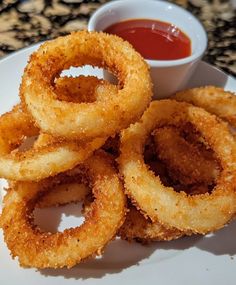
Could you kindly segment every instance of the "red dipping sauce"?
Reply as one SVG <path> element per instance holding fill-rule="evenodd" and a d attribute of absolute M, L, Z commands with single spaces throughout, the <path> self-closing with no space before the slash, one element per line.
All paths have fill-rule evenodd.
<path fill-rule="evenodd" d="M 175 60 L 187 57 L 191 55 L 191 41 L 188 36 L 175 26 L 169 23 L 156 20 L 146 19 L 133 19 L 131 20 L 127 20 L 116 23 L 106 28 L 104 32 L 117 35 L 131 43 L 136 50 L 146 59 L 155 60 Z"/>

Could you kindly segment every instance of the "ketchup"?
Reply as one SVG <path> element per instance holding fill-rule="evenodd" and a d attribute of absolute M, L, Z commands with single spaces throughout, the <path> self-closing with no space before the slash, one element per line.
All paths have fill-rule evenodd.
<path fill-rule="evenodd" d="M 146 19 L 130 19 L 132 20 L 127 20 L 116 23 L 106 28 L 104 32 L 117 35 L 131 43 L 136 50 L 146 59 L 157 60 L 174 60 L 183 58 L 187 57 L 191 55 L 191 42 L 188 36 L 173 24 L 156 20 Z"/>

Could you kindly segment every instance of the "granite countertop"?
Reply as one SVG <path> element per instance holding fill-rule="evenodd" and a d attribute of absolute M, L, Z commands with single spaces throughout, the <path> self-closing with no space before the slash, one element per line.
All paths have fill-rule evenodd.
<path fill-rule="evenodd" d="M 91 14 L 102 4 L 110 1 L 104 0 L 97 1 L 75 0 L 4 0 L 0 2 L 0 57 L 29 45 L 48 39 L 54 38 L 60 35 L 66 34 L 72 31 L 86 28 L 88 20 Z M 175 0 L 174 2 L 184 7 L 197 16 L 201 21 L 205 27 L 208 34 L 209 44 L 204 60 L 218 67 L 232 75 L 236 76 L 236 9 L 232 7 L 231 2 L 226 0 Z"/>

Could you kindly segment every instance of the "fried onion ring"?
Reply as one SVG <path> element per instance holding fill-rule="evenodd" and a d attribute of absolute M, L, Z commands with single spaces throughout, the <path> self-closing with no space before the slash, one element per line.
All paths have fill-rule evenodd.
<path fill-rule="evenodd" d="M 41 134 L 40 131 L 34 124 L 27 112 L 23 111 L 21 105 L 17 105 L 11 112 L 3 114 L 0 118 L 0 177 L 10 180 L 27 181 L 37 181 L 42 179 L 70 169 L 90 156 L 92 152 L 102 146 L 106 140 L 105 138 L 97 138 L 85 144 L 80 142 L 62 140 L 46 134 Z M 80 77 L 76 78 L 60 78 L 56 86 L 57 93 L 59 96 L 64 89 L 68 91 L 62 96 L 77 95 L 83 94 L 83 99 L 97 96 L 96 89 L 98 85 L 109 85 L 93 77 Z M 36 140 L 35 147 L 23 152 L 16 150 L 25 138 L 39 135 L 38 142 Z M 80 91 L 76 92 L 73 88 L 77 87 Z M 42 141 L 44 142 L 42 146 Z"/>
<path fill-rule="evenodd" d="M 84 140 L 92 139 L 95 137 L 111 136 L 122 129 L 128 127 L 131 123 L 136 121 L 142 114 L 150 102 L 152 94 L 152 86 L 148 66 L 144 60 L 133 48 L 129 43 L 114 35 L 110 35 L 102 33 L 83 31 L 79 31 L 64 37 L 60 37 L 54 40 L 45 43 L 32 55 L 23 75 L 22 82 L 20 89 L 20 95 L 24 105 L 31 114 L 42 131 L 56 136 Z M 100 67 L 107 69 L 118 77 L 120 90 L 111 85 L 97 87 L 97 92 L 101 94 L 110 94 L 110 100 L 101 101 L 97 101 L 90 103 L 77 103 L 61 101 L 57 99 L 53 87 L 53 83 L 59 74 L 64 70 L 73 66 L 78 67 L 87 64 Z"/>
<path fill-rule="evenodd" d="M 178 101 L 184 101 L 192 104 L 196 106 L 204 108 L 207 111 L 218 116 L 224 120 L 228 121 L 232 126 L 236 127 L 236 98 L 235 93 L 230 92 L 226 91 L 222 88 L 213 86 L 206 86 L 204 87 L 194 88 L 178 92 L 173 98 Z"/>
<path fill-rule="evenodd" d="M 1 227 L 3 228 L 4 238 L 13 257 L 18 256 L 19 263 L 24 267 L 51 268 L 72 267 L 86 258 L 100 254 L 106 244 L 115 236 L 117 231 L 124 221 L 126 209 L 125 207 L 126 201 L 122 185 L 115 169 L 113 168 L 111 159 L 101 152 L 97 152 L 94 156 L 87 160 L 83 165 L 79 166 L 71 172 L 41 181 L 37 183 L 31 182 L 18 182 L 14 185 L 14 189 L 10 189 L 7 193 L 4 199 L 4 205 L 1 218 Z M 32 212 L 36 204 L 39 197 L 59 182 L 61 176 L 74 174 L 75 172 L 83 177 L 91 187 L 95 198 L 94 202 L 90 205 L 91 209 L 85 218 L 85 222 L 79 227 L 67 229 L 62 232 L 54 233 L 42 232 L 38 227 L 33 226 L 33 221 Z"/>
<path fill-rule="evenodd" d="M 187 185 L 196 183 L 200 183 L 213 184 L 216 180 L 219 173 L 219 168 L 217 163 L 212 156 L 209 155 L 209 151 L 206 156 L 206 151 L 202 151 L 197 145 L 191 144 L 182 137 L 181 137 L 179 129 L 171 127 L 165 127 L 156 129 L 153 133 L 154 139 L 156 146 L 156 151 L 159 159 L 167 165 L 168 170 L 169 174 L 174 180 L 178 180 L 181 184 Z"/>
<path fill-rule="evenodd" d="M 236 145 L 233 137 L 229 131 L 227 125 L 213 115 L 198 107 L 193 106 L 189 104 L 177 102 L 173 100 L 164 100 L 160 101 L 153 101 L 150 106 L 145 112 L 140 121 L 123 131 L 121 137 L 121 154 L 118 161 L 119 162 L 121 174 L 123 173 L 126 192 L 134 204 L 146 215 L 150 217 L 153 221 L 157 221 L 168 227 L 173 227 L 183 231 L 190 231 L 203 234 L 221 228 L 232 219 L 235 214 L 236 208 L 236 193 L 235 189 L 236 169 Z M 150 133 L 157 128 L 170 124 L 178 127 L 187 122 L 191 123 L 200 133 L 206 140 L 221 164 L 222 170 L 219 175 L 216 185 L 211 194 L 207 193 L 200 195 L 196 195 L 190 196 L 182 191 L 178 193 L 171 187 L 165 187 L 160 180 L 145 164 L 142 152 L 147 138 Z"/>
<path fill-rule="evenodd" d="M 97 92 L 98 87 L 101 89 L 106 86 L 112 85 L 105 81 L 93 76 L 84 76 L 80 75 L 79 77 L 62 77 L 56 78 L 54 90 L 58 100 L 63 101 L 78 103 L 91 103 L 95 101 L 102 101 L 109 100 L 110 96 L 109 94 L 103 94 L 102 92 Z M 115 86 L 110 88 L 116 88 Z M 107 95 L 107 99 L 105 96 Z"/>
<path fill-rule="evenodd" d="M 153 224 L 150 219 L 146 219 L 135 207 L 131 205 L 126 216 L 124 223 L 118 232 L 117 235 L 121 237 L 122 239 L 130 241 L 134 240 L 140 242 L 144 243 L 152 241 L 168 241 L 179 238 L 185 234 L 175 229 L 168 229 L 157 222 Z M 91 195 L 91 191 L 89 187 L 82 183 L 77 182 L 71 183 L 63 183 L 55 186 L 51 191 L 45 193 L 39 201 L 36 206 L 39 208 L 43 208 L 62 205 L 67 204 L 74 202 L 75 203 L 83 201 L 83 212 L 84 216 L 88 215 L 91 210 L 91 205 L 94 199 Z"/>
<path fill-rule="evenodd" d="M 66 204 L 79 202 L 83 200 L 90 192 L 90 188 L 85 185 L 85 184 L 77 182 L 69 183 L 67 182 L 56 186 L 39 200 L 36 206 L 39 208 L 44 208 L 48 207 L 64 205 Z"/>
<path fill-rule="evenodd" d="M 158 222 L 153 222 L 149 219 L 146 219 L 134 206 L 130 206 L 124 223 L 120 229 L 118 234 L 122 239 L 130 241 L 134 240 L 140 242 L 144 243 L 152 241 L 168 241 L 172 240 L 177 239 L 186 234 L 174 228 L 168 228 L 162 225 Z"/>
<path fill-rule="evenodd" d="M 174 228 L 169 229 L 163 226 L 159 222 L 152 223 L 150 219 L 146 219 L 135 207 L 131 205 L 128 210 L 128 212 L 126 215 L 125 221 L 120 229 L 117 234 L 121 238 L 128 241 L 135 241 L 143 243 L 154 241 L 168 241 L 176 239 L 181 237 L 186 234 Z M 91 193 L 90 188 L 84 184 L 80 183 L 63 183 L 63 184 L 56 186 L 42 197 L 37 204 L 36 207 L 43 208 L 68 204 L 73 202 L 75 203 L 83 201 L 83 212 L 84 216 L 88 215 L 91 210 L 90 206 L 93 200 Z"/>
<path fill-rule="evenodd" d="M 26 181 L 36 181 L 61 172 L 74 167 L 74 166 L 83 161 L 91 155 L 93 151 L 104 145 L 105 139 L 99 138 L 85 144 L 81 144 L 73 142 L 60 141 L 60 140 L 50 137 L 50 142 L 48 138 L 48 145 L 36 149 L 32 148 L 23 152 L 15 150 L 22 142 L 25 137 L 39 134 L 38 130 L 33 124 L 29 117 L 24 113 L 18 105 L 10 112 L 0 117 L 0 131 L 1 135 L 0 144 L 0 177 L 11 180 Z"/>

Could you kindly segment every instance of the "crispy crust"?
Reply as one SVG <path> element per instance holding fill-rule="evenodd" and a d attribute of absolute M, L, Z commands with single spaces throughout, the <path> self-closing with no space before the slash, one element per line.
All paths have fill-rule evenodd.
<path fill-rule="evenodd" d="M 228 129 L 227 125 L 214 116 L 202 109 L 185 103 L 180 103 L 173 100 L 164 100 L 160 101 L 153 101 L 148 109 L 144 114 L 139 122 L 122 131 L 121 140 L 121 154 L 118 161 L 120 166 L 120 170 L 124 177 L 125 187 L 127 194 L 135 205 L 139 207 L 144 214 L 148 215 L 151 219 L 169 227 L 174 227 L 183 231 L 191 231 L 202 234 L 219 229 L 231 220 L 235 214 L 236 208 L 236 193 L 234 189 L 236 174 L 235 168 L 236 162 L 236 145 L 234 139 Z M 221 164 L 222 170 L 217 181 L 217 184 L 211 194 L 205 194 L 193 196 L 188 196 L 185 192 L 176 193 L 173 188 L 163 186 L 159 178 L 152 173 L 144 163 L 143 154 L 143 147 L 148 136 L 154 129 L 169 124 L 176 126 L 180 126 L 187 122 L 192 123 L 205 139 L 214 152 Z"/>
<path fill-rule="evenodd" d="M 86 196 L 91 192 L 89 187 L 82 183 L 76 182 L 69 182 L 58 185 L 57 185 L 50 191 L 39 200 L 36 206 L 39 208 L 44 208 L 48 207 L 64 205 L 70 203 L 74 203 L 83 201 Z"/>
<path fill-rule="evenodd" d="M 110 99 L 104 96 L 110 94 L 102 94 L 99 92 L 97 92 L 97 88 L 101 88 L 112 84 L 93 76 L 84 76 L 80 75 L 79 77 L 60 77 L 55 79 L 54 91 L 57 96 L 57 99 L 61 101 L 71 102 L 78 103 L 90 103 L 96 101 L 103 101 Z M 116 88 L 114 85 L 112 88 Z"/>
<path fill-rule="evenodd" d="M 152 241 L 168 241 L 176 239 L 181 237 L 186 234 L 174 228 L 168 228 L 162 225 L 158 222 L 153 222 L 149 219 L 146 219 L 134 206 L 130 206 L 124 223 L 117 234 L 124 240 L 133 241 L 133 240 L 144 243 Z"/>
<path fill-rule="evenodd" d="M 128 211 L 124 223 L 117 233 L 122 239 L 129 241 L 136 241 L 140 242 L 145 243 L 153 241 L 168 241 L 182 237 L 185 233 L 173 228 L 169 228 L 165 227 L 158 222 L 152 223 L 150 219 L 146 219 L 133 205 L 129 205 Z M 91 190 L 87 185 L 78 182 L 70 183 L 69 184 L 66 178 L 66 183 L 62 181 L 63 183 L 54 187 L 51 191 L 45 193 L 39 200 L 36 205 L 36 207 L 42 208 L 54 206 L 58 206 L 70 203 L 75 202 L 75 203 L 83 201 L 83 211 L 84 216 L 88 215 L 91 210 L 91 205 L 94 200 L 92 195 Z M 77 176 L 72 176 L 73 180 L 78 180 Z"/>
<path fill-rule="evenodd" d="M 23 75 L 22 82 L 20 89 L 20 95 L 25 108 L 29 111 L 42 131 L 57 136 L 72 138 L 77 138 L 87 140 L 95 137 L 110 136 L 124 128 L 129 126 L 129 124 L 136 121 L 142 114 L 150 102 L 152 94 L 152 86 L 148 66 L 144 60 L 133 48 L 129 43 L 116 36 L 102 33 L 83 31 L 79 31 L 64 37 L 60 37 L 54 40 L 45 43 L 32 55 Z M 55 93 L 52 87 L 52 83 L 61 71 L 72 66 L 82 66 L 86 64 L 101 67 L 107 69 L 117 76 L 119 80 L 119 90 L 111 85 L 104 85 L 99 87 L 96 91 L 106 98 L 110 95 L 109 100 L 100 100 L 90 103 L 78 103 L 61 101 L 56 98 Z"/>
<path fill-rule="evenodd" d="M 55 234 L 40 231 L 40 229 L 34 226 L 32 220 L 32 212 L 39 196 L 60 182 L 61 175 L 54 178 L 47 179 L 37 183 L 29 182 L 18 182 L 14 184 L 14 189 L 9 190 L 4 199 L 4 206 L 1 218 L 1 226 L 3 229 L 5 242 L 10 250 L 13 257 L 17 256 L 21 266 L 27 267 L 46 268 L 60 268 L 65 266 L 72 267 L 87 257 L 92 256 L 99 255 L 102 251 L 104 247 L 115 235 L 117 231 L 124 222 L 126 210 L 125 206 L 126 202 L 122 184 L 119 179 L 116 170 L 113 168 L 111 159 L 101 152 L 97 152 L 94 156 L 89 159 L 82 165 L 65 175 L 70 175 L 79 174 L 88 181 L 92 189 L 95 199 L 91 206 L 89 213 L 85 218 L 85 222 L 80 226 L 75 228 L 67 229 L 63 232 L 59 232 Z"/>
<path fill-rule="evenodd" d="M 159 158 L 162 161 L 168 166 L 169 175 L 176 180 L 178 180 L 181 184 L 188 185 L 196 183 L 214 184 L 218 176 L 219 172 L 219 167 L 216 161 L 213 157 L 209 155 L 209 151 L 207 154 L 195 144 L 191 144 L 182 137 L 181 137 L 179 128 L 169 127 L 160 128 L 156 129 L 153 133 L 154 139 L 156 146 L 156 151 Z"/>
<path fill-rule="evenodd" d="M 207 86 L 203 87 L 195 88 L 178 92 L 173 98 L 174 100 L 187 102 L 199 107 L 203 108 L 207 111 L 218 116 L 224 120 L 228 121 L 232 126 L 236 127 L 236 98 L 235 93 L 230 92 L 226 91 L 222 88 L 213 86 Z"/>
<path fill-rule="evenodd" d="M 117 233 L 122 239 L 129 241 L 136 241 L 140 242 L 145 243 L 152 241 L 168 241 L 182 237 L 184 233 L 174 228 L 170 229 L 163 226 L 159 222 L 152 223 L 150 219 L 146 219 L 134 206 L 130 205 L 129 204 L 129 208 L 124 223 Z M 63 183 L 55 186 L 52 190 L 45 193 L 39 200 L 36 205 L 36 207 L 42 208 L 54 206 L 58 206 L 70 203 L 75 202 L 75 203 L 83 201 L 83 211 L 84 216 L 90 215 L 90 211 L 92 210 L 91 205 L 94 200 L 92 195 L 91 190 L 88 186 L 83 183 L 80 183 L 80 180 L 78 176 L 73 176 L 73 174 L 69 180 L 68 178 L 64 181 L 60 181 Z"/>
<path fill-rule="evenodd" d="M 0 146 L 0 176 L 9 180 L 28 181 L 37 181 L 64 171 L 73 167 L 87 158 L 92 154 L 92 152 L 100 147 L 104 144 L 105 139 L 99 138 L 85 144 L 75 142 L 71 142 L 55 139 L 51 137 L 43 147 L 33 148 L 23 152 L 17 151 L 13 151 L 22 141 L 25 136 L 29 136 L 39 134 L 38 129 L 33 126 L 32 122 L 26 114 L 18 106 L 12 110 L 12 111 L 0 117 L 0 131 L 1 135 Z"/>
<path fill-rule="evenodd" d="M 56 138 L 50 135 L 43 134 L 35 125 L 28 113 L 22 110 L 22 106 L 19 104 L 13 108 L 11 112 L 5 114 L 0 117 L 0 177 L 11 180 L 24 181 L 36 181 L 56 174 L 72 168 L 89 157 L 93 151 L 101 147 L 105 142 L 107 138 L 97 138 L 86 143 L 79 142 Z M 63 99 L 67 96 L 73 96 L 80 99 L 93 98 L 97 96 L 95 91 L 98 85 L 104 86 L 109 84 L 93 77 L 86 77 L 82 76 L 77 78 L 63 78 L 59 79 L 55 87 L 59 96 L 63 92 Z M 16 150 L 26 137 L 36 136 L 39 135 L 38 139 L 35 143 L 33 148 L 23 152 Z"/>

